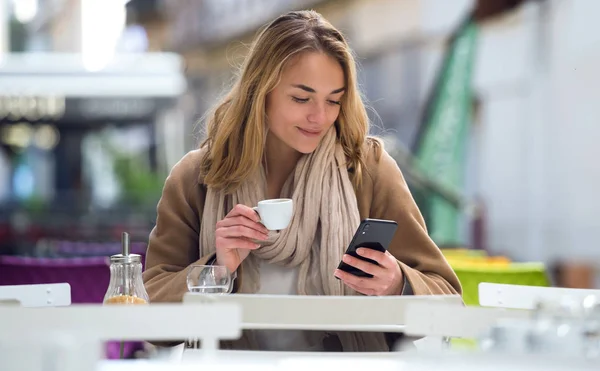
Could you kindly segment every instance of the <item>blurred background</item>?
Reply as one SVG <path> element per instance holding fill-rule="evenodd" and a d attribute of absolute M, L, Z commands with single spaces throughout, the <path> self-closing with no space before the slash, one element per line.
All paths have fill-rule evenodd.
<path fill-rule="evenodd" d="M 156 216 L 156 207 L 167 172 L 188 151 L 197 147 L 202 133 L 200 118 L 224 93 L 259 27 L 290 9 L 315 9 L 343 31 L 355 52 L 359 66 L 361 86 L 371 111 L 372 133 L 385 139 L 388 151 L 396 158 L 426 219 L 431 236 L 442 247 L 468 290 L 468 283 L 483 274 L 510 282 L 573 287 L 600 287 L 600 197 L 600 167 L 593 162 L 600 157 L 600 88 L 600 22 L 600 2 L 596 0 L 29 0 L 0 0 L 0 255 L 35 262 L 59 259 L 106 256 L 119 252 L 120 233 L 127 230 L 142 255 Z M 0 284 L 37 283 L 8 276 L 6 266 L 0 265 Z"/>

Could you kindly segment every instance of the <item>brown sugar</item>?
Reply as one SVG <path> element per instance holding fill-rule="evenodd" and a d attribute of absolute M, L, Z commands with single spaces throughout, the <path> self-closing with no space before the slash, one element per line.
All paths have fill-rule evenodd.
<path fill-rule="evenodd" d="M 135 304 L 133 305 L 142 304 L 147 304 L 146 300 L 142 298 L 134 296 L 128 295 L 116 295 L 118 296 L 113 296 L 109 298 L 105 301 L 105 304 Z"/>

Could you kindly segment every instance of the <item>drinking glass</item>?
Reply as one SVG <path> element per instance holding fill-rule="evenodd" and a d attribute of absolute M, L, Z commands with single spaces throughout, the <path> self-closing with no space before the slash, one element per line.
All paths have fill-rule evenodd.
<path fill-rule="evenodd" d="M 226 266 L 212 265 L 194 265 L 189 268 L 187 279 L 187 284 L 189 292 L 207 294 L 226 294 L 231 292 L 232 288 L 232 276 Z"/>

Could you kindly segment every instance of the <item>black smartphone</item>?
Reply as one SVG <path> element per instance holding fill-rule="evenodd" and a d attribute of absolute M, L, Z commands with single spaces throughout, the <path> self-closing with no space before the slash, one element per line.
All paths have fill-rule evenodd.
<path fill-rule="evenodd" d="M 374 261 L 360 256 L 356 253 L 356 249 L 360 247 L 373 249 L 383 252 L 387 250 L 397 228 L 397 223 L 393 220 L 365 219 L 360 224 L 346 251 L 346 254 L 371 263 L 378 264 Z M 341 270 L 360 277 L 367 277 L 372 278 L 371 274 L 366 273 L 359 269 L 345 263 L 342 260 L 337 268 Z"/>

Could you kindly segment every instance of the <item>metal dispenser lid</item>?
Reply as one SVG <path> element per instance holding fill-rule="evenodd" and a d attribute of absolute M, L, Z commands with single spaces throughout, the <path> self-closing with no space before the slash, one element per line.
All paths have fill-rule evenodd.
<path fill-rule="evenodd" d="M 141 263 L 141 256 L 138 254 L 130 254 L 130 241 L 128 232 L 122 232 L 122 253 L 120 254 L 111 255 L 110 260 L 111 264 L 114 263 L 128 264 L 133 263 Z"/>
<path fill-rule="evenodd" d="M 134 263 L 141 263 L 141 256 L 138 254 L 131 254 L 127 255 L 117 254 L 116 255 L 112 255 L 110 258 L 110 262 L 113 263 L 129 264 Z"/>

